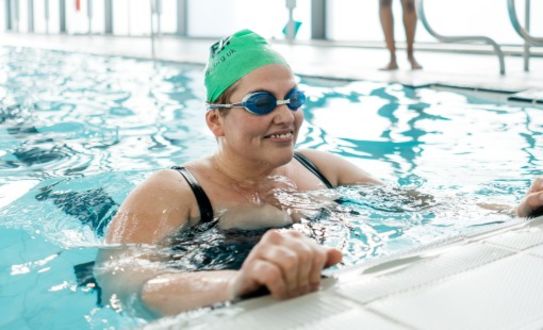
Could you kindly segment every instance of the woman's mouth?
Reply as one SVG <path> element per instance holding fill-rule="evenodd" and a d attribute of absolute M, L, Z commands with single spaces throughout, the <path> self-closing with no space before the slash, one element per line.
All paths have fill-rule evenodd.
<path fill-rule="evenodd" d="M 293 137 L 293 132 L 287 132 L 283 133 L 276 133 L 268 135 L 264 138 L 279 139 L 289 139 Z"/>

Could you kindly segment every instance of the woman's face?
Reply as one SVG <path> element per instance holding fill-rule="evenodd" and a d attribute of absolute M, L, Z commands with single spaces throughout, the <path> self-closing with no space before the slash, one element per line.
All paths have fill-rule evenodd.
<path fill-rule="evenodd" d="M 222 147 L 238 156 L 254 161 L 261 161 L 277 166 L 288 163 L 292 159 L 295 144 L 299 129 L 303 121 L 303 112 L 301 108 L 295 111 L 291 110 L 285 105 L 280 105 L 268 114 L 259 116 L 250 113 L 242 108 L 232 108 L 227 115 L 222 117 L 223 132 Z M 297 85 L 290 69 L 283 65 L 272 64 L 258 68 L 239 80 L 234 91 L 231 96 L 229 102 L 234 103 L 240 102 L 247 94 L 257 91 L 267 91 L 274 95 L 277 99 L 282 100 Z"/>

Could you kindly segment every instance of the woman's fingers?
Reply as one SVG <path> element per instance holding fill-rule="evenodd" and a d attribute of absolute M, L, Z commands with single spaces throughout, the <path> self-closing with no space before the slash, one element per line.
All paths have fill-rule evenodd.
<path fill-rule="evenodd" d="M 228 289 L 232 298 L 239 297 L 250 293 L 256 291 L 259 287 L 264 286 L 269 290 L 272 296 L 279 299 L 287 297 L 287 289 L 281 269 L 272 263 L 258 258 L 254 258 L 250 260 L 247 260 L 234 278 L 230 281 Z"/>
<path fill-rule="evenodd" d="M 252 270 L 250 270 L 251 276 L 256 282 L 267 287 L 271 294 L 274 298 L 281 299 L 286 298 L 288 293 L 287 286 L 284 280 L 282 272 L 277 265 L 267 261 L 258 259 L 253 262 L 252 266 Z"/>
<path fill-rule="evenodd" d="M 333 265 L 341 260 L 341 254 L 338 250 L 325 247 L 319 245 L 299 232 L 291 230 L 292 231 L 271 231 L 265 235 L 262 240 L 263 246 L 263 256 L 266 260 L 275 264 L 282 270 L 287 288 L 287 295 L 294 296 L 307 293 L 318 288 L 320 281 L 322 269 L 327 265 Z M 266 246 L 266 243 L 273 243 L 272 246 Z"/>
<path fill-rule="evenodd" d="M 315 290 L 319 288 L 321 277 L 321 270 L 325 267 L 327 260 L 327 248 L 322 247 L 316 250 L 313 258 L 310 272 L 309 277 L 309 282 L 310 290 Z"/>
<path fill-rule="evenodd" d="M 300 239 L 294 242 L 293 243 L 298 255 L 298 259 L 299 263 L 298 265 L 297 288 L 293 293 L 292 291 L 293 296 L 304 294 L 310 292 L 310 281 L 309 279 L 312 265 L 312 261 L 314 257 L 315 252 L 318 247 L 312 242 L 306 242 Z"/>
<path fill-rule="evenodd" d="M 327 250 L 325 267 L 329 267 L 334 265 L 342 261 L 342 253 L 340 250 L 333 248 L 328 248 Z"/>
<path fill-rule="evenodd" d="M 276 230 L 269 230 L 263 237 L 257 246 L 260 252 L 260 257 L 276 265 L 282 272 L 283 279 L 285 280 L 287 292 L 289 295 L 297 289 L 298 285 L 298 268 L 300 263 L 298 250 L 292 248 L 292 240 L 297 238 L 288 232 Z"/>
<path fill-rule="evenodd" d="M 534 212 L 539 214 L 543 205 L 543 177 L 537 177 L 533 182 L 528 191 L 526 195 L 517 208 L 517 215 L 521 217 L 527 217 L 534 216 Z"/>
<path fill-rule="evenodd" d="M 528 192 L 528 194 L 543 191 L 543 177 L 537 177 L 533 182 Z"/>
<path fill-rule="evenodd" d="M 281 271 L 281 275 L 286 285 L 286 289 L 289 293 L 293 291 L 297 288 L 298 278 L 298 268 L 299 262 L 297 254 L 293 251 L 283 246 L 278 246 L 274 247 L 271 247 L 264 250 L 261 255 L 262 259 L 266 261 L 275 265 Z"/>
<path fill-rule="evenodd" d="M 253 249 L 240 270 L 240 287 L 245 289 L 237 294 L 245 294 L 256 289 L 255 285 L 265 285 L 274 297 L 279 298 L 294 297 L 317 289 L 320 283 L 321 271 L 325 266 L 335 264 L 341 260 L 341 251 L 321 246 L 296 231 L 286 231 L 270 230 L 263 236 L 261 240 Z"/>
<path fill-rule="evenodd" d="M 527 217 L 531 215 L 532 211 L 533 211 L 542 207 L 543 207 L 543 192 L 536 192 L 530 194 L 524 198 L 524 199 L 520 204 L 517 210 L 518 215 L 521 217 Z"/>
<path fill-rule="evenodd" d="M 312 251 L 319 247 L 310 240 L 306 239 L 303 235 L 298 232 L 292 231 L 272 231 L 267 237 L 263 237 L 263 243 L 273 242 L 274 244 L 270 246 L 265 246 L 262 252 L 262 258 L 277 265 L 282 271 L 287 287 L 288 296 L 296 296 L 310 291 L 309 276 L 311 269 L 311 264 L 314 252 Z"/>

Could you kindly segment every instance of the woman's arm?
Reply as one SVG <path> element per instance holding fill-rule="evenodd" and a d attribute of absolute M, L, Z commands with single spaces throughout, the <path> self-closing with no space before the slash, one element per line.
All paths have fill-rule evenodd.
<path fill-rule="evenodd" d="M 190 190 L 185 191 L 175 172 L 161 171 L 153 176 L 133 191 L 126 200 L 108 229 L 106 241 L 119 247 L 105 248 L 99 253 L 95 275 L 102 289 L 104 300 L 113 305 L 120 301 L 132 309 L 142 306 L 145 311 L 155 315 L 171 315 L 187 310 L 233 299 L 257 290 L 262 286 L 266 287 L 274 297 L 281 299 L 300 295 L 317 289 L 320 282 L 320 272 L 325 267 L 341 261 L 341 254 L 338 250 L 321 246 L 296 231 L 282 230 L 269 230 L 252 250 L 239 271 L 222 271 L 186 272 L 168 268 L 164 264 L 166 254 L 161 254 L 158 244 L 169 235 L 188 223 L 195 200 Z"/>
<path fill-rule="evenodd" d="M 188 272 L 166 269 L 154 253 L 141 246 L 134 246 L 132 251 L 125 249 L 105 251 L 99 257 L 95 272 L 103 291 L 104 297 L 114 306 L 119 300 L 127 307 L 139 313 L 153 316 L 172 315 L 188 310 L 234 299 L 258 290 L 262 286 L 267 288 L 272 296 L 278 299 L 283 299 L 298 296 L 319 289 L 322 268 L 341 262 L 341 252 L 335 249 L 321 246 L 295 230 L 270 230 L 264 234 L 261 240 L 251 251 L 239 271 L 220 271 Z"/>
<path fill-rule="evenodd" d="M 535 179 L 526 194 L 517 207 L 513 207 L 509 205 L 484 203 L 478 203 L 477 205 L 483 208 L 496 211 L 513 216 L 526 217 L 531 218 L 543 216 L 543 176 Z"/>
<path fill-rule="evenodd" d="M 105 241 L 110 245 L 100 251 L 97 257 L 95 271 L 95 276 L 102 289 L 103 300 L 113 305 L 119 300 L 127 307 L 134 308 L 139 306 L 143 301 L 144 309 L 161 312 L 160 306 L 148 306 L 145 300 L 139 298 L 146 297 L 152 300 L 152 294 L 147 294 L 147 287 L 152 288 L 153 279 L 157 279 L 168 274 L 175 274 L 180 272 L 164 267 L 167 254 L 161 250 L 160 243 L 167 237 L 189 224 L 190 220 L 198 217 L 198 213 L 193 210 L 196 202 L 191 190 L 187 183 L 175 170 L 163 170 L 154 174 L 134 189 L 125 200 L 109 226 Z"/>
<path fill-rule="evenodd" d="M 341 157 L 328 153 L 320 151 L 306 149 L 301 152 L 310 159 L 322 172 L 331 183 L 335 185 L 370 184 L 383 184 L 378 179 L 374 178 L 366 172 Z M 543 177 L 538 177 L 532 184 L 526 195 L 515 209 L 505 205 L 482 203 L 477 204 L 483 208 L 522 217 L 535 217 L 543 215 Z M 431 198 L 431 196 L 413 191 L 415 198 L 420 199 L 421 196 L 426 199 Z"/>
<path fill-rule="evenodd" d="M 535 217 L 543 215 L 543 177 L 539 177 L 534 180 L 525 197 L 521 201 L 516 209 L 517 215 L 521 217 Z"/>
<path fill-rule="evenodd" d="M 147 307 L 157 314 L 162 315 L 172 315 L 188 310 L 221 302 L 232 300 L 258 290 L 261 286 L 266 287 L 274 298 L 283 299 L 298 296 L 318 289 L 320 284 L 321 271 L 324 267 L 329 266 L 341 261 L 341 254 L 338 250 L 321 246 L 294 230 L 270 230 L 263 236 L 261 240 L 252 250 L 239 271 L 218 271 L 170 273 L 159 275 L 145 282 L 141 291 L 141 299 Z"/>
<path fill-rule="evenodd" d="M 126 246 L 128 247 L 103 249 L 99 254 L 94 271 L 101 288 L 103 301 L 115 309 L 121 309 L 132 314 L 152 318 L 164 315 L 174 315 L 187 310 L 229 300 L 233 298 L 232 292 L 227 287 L 236 271 L 220 271 L 188 272 L 170 268 L 161 256 L 161 251 L 155 246 Z"/>
<path fill-rule="evenodd" d="M 172 170 L 163 170 L 154 174 L 138 186 L 130 193 L 121 206 L 108 228 L 106 235 L 106 243 L 113 244 L 157 244 L 169 235 L 188 225 L 191 219 L 200 216 L 194 210 L 195 198 L 186 182 L 179 173 Z"/>

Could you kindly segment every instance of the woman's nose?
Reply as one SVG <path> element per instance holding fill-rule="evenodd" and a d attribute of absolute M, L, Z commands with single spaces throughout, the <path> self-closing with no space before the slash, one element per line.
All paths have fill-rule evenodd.
<path fill-rule="evenodd" d="M 274 122 L 277 123 L 291 122 L 294 121 L 295 116 L 294 111 L 290 110 L 286 104 L 281 104 L 283 105 L 278 105 L 274 111 L 273 110 L 274 118 Z"/>

